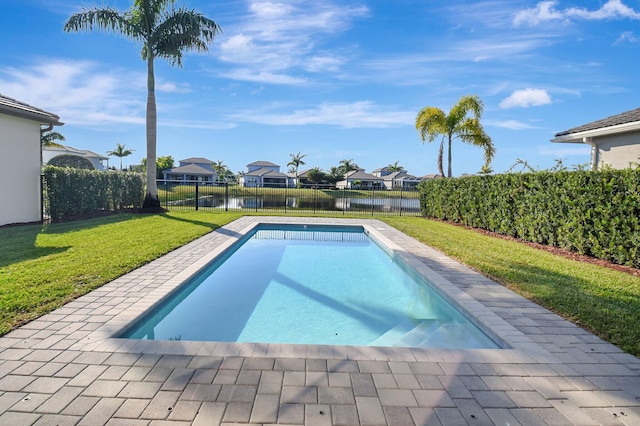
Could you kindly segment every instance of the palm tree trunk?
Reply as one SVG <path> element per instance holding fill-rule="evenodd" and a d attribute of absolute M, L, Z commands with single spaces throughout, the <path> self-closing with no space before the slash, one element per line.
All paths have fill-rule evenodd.
<path fill-rule="evenodd" d="M 147 59 L 148 70 L 147 83 L 148 91 L 146 113 L 146 133 L 147 155 L 146 167 L 147 179 L 147 186 L 145 199 L 143 205 L 143 209 L 156 209 L 160 208 L 160 204 L 157 192 L 156 175 L 156 156 L 157 114 L 156 108 L 155 89 L 154 66 L 154 56 L 150 53 Z"/>
<path fill-rule="evenodd" d="M 448 177 L 451 178 L 452 176 L 452 135 L 450 134 L 448 138 Z"/>

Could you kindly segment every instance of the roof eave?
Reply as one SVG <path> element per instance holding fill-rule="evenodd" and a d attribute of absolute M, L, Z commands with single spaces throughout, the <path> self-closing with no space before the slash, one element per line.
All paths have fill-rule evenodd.
<path fill-rule="evenodd" d="M 61 126 L 65 124 L 59 121 L 59 116 L 52 114 L 47 114 L 9 107 L 0 109 L 0 112 L 13 116 L 39 122 L 39 123 L 44 124 L 48 124 L 54 126 Z"/>
<path fill-rule="evenodd" d="M 557 143 L 584 143 L 584 138 L 591 138 L 610 135 L 635 131 L 640 131 L 640 122 L 632 122 L 623 124 L 579 132 L 554 137 L 550 142 Z"/>

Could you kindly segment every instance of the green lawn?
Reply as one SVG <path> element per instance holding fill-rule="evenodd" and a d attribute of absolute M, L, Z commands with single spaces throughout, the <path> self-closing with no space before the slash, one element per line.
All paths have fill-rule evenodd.
<path fill-rule="evenodd" d="M 602 267 L 557 256 L 521 243 L 489 236 L 458 226 L 416 217 L 380 218 L 387 223 L 491 278 L 533 301 L 555 312 L 608 341 L 635 355 L 640 355 L 640 277 Z"/>
<path fill-rule="evenodd" d="M 34 225 L 0 228 L 0 335 L 10 330 L 108 282 L 243 215 L 239 212 L 229 213 L 198 211 L 187 211 L 153 215 L 121 214 L 94 219 L 48 225 Z M 640 278 L 601 267 L 570 260 L 515 242 L 492 237 L 460 227 L 415 217 L 377 217 L 389 224 L 502 283 L 517 292 L 575 322 L 635 355 L 640 355 Z"/>
<path fill-rule="evenodd" d="M 112 280 L 241 216 L 240 213 L 173 212 L 160 215 L 144 215 L 122 214 L 87 220 L 47 225 L 34 225 L 0 228 L 0 327 L 0 335 Z"/>

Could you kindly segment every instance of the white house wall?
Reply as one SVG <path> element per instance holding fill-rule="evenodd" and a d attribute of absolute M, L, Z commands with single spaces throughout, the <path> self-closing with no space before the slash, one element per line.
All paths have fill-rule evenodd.
<path fill-rule="evenodd" d="M 40 128 L 37 122 L 7 115 L 0 114 L 0 165 L 3 177 L 3 182 L 0 186 L 0 199 L 2 203 L 0 207 L 0 225 L 37 221 L 41 220 L 40 205 L 40 176 L 41 172 L 40 155 Z"/>
<path fill-rule="evenodd" d="M 615 169 L 622 169 L 636 166 L 640 161 L 640 132 L 624 133 L 604 137 L 600 137 L 593 140 L 597 144 L 598 150 L 597 167 L 600 168 L 604 165 L 609 166 Z"/>

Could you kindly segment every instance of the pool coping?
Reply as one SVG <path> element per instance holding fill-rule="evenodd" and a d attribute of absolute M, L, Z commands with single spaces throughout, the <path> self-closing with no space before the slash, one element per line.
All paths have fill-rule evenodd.
<path fill-rule="evenodd" d="M 420 248 L 420 256 L 447 263 L 451 260 L 441 253 L 422 244 L 392 227 L 376 219 L 345 218 L 273 217 L 245 216 L 212 232 L 137 270 L 108 284 L 122 291 L 121 283 L 139 280 L 143 287 L 128 295 L 122 304 L 128 306 L 72 346 L 72 350 L 167 354 L 224 356 L 260 356 L 269 357 L 286 353 L 299 355 L 304 352 L 306 357 L 310 353 L 325 357 L 356 359 L 368 359 L 374 353 L 375 359 L 395 360 L 418 359 L 448 359 L 454 352 L 466 359 L 495 360 L 496 356 L 514 363 L 532 362 L 551 363 L 559 362 L 553 355 L 462 289 L 421 260 L 413 250 Z M 500 349 L 445 349 L 365 346 L 345 346 L 257 343 L 143 340 L 116 337 L 156 305 L 166 299 L 184 283 L 204 269 L 260 224 L 275 224 L 323 224 L 361 226 L 373 237 L 432 284 L 436 291 L 457 307 L 475 324 L 506 348 Z M 155 276 L 151 282 L 139 277 L 145 275 L 145 271 L 164 267 L 167 262 L 171 263 L 171 270 Z M 487 280 L 482 275 L 469 271 L 480 282 Z M 111 294 L 111 288 L 100 289 Z"/>

